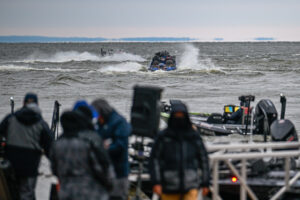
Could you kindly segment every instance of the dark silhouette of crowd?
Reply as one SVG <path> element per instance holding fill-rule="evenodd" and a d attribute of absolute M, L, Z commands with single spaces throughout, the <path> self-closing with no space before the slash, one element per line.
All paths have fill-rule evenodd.
<path fill-rule="evenodd" d="M 3 158 L 10 162 L 16 176 L 15 183 L 18 189 L 17 199 L 24 200 L 35 200 L 35 188 L 37 181 L 39 163 L 43 154 L 50 160 L 52 172 L 58 178 L 57 195 L 59 200 L 74 200 L 79 199 L 100 200 L 128 200 L 130 166 L 128 159 L 128 140 L 131 133 L 131 126 L 122 115 L 117 112 L 105 99 L 96 99 L 90 104 L 83 100 L 75 102 L 72 109 L 64 111 L 59 118 L 63 133 L 56 139 L 41 114 L 38 104 L 38 96 L 33 93 L 26 93 L 24 100 L 23 107 L 15 112 L 8 115 L 3 119 L 0 125 L 0 137 L 5 141 Z M 200 136 L 193 127 L 189 117 L 187 109 L 183 103 L 173 106 L 167 129 L 159 133 L 152 149 L 149 168 L 153 185 L 153 192 L 157 193 L 164 200 L 187 199 L 196 200 L 199 188 L 203 188 L 203 194 L 207 195 L 209 183 L 209 170 L 207 152 Z M 201 168 L 202 176 L 198 173 Z"/>

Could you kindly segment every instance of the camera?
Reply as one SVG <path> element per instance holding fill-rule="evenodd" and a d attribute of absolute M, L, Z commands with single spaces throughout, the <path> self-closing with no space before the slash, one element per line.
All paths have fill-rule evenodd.
<path fill-rule="evenodd" d="M 255 96 L 251 95 L 242 95 L 244 96 L 240 96 L 239 99 L 241 102 L 247 102 L 254 101 L 255 100 Z"/>

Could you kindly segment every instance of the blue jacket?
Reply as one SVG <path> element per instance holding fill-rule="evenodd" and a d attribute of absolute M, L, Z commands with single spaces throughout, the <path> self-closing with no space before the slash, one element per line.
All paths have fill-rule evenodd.
<path fill-rule="evenodd" d="M 104 125 L 99 125 L 98 130 L 97 130 L 100 135 L 104 140 L 109 139 L 111 139 L 111 143 L 109 147 L 108 152 L 109 154 L 115 170 L 116 176 L 118 178 L 127 177 L 129 173 L 128 150 L 128 137 L 130 136 L 131 130 L 131 126 L 126 120 L 126 119 L 119 114 L 114 110 L 110 113 L 110 114 L 107 121 Z"/>

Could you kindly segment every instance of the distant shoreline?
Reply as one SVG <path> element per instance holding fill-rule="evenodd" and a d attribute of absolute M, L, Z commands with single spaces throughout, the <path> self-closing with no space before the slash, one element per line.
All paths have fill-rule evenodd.
<path fill-rule="evenodd" d="M 107 38 L 97 37 L 93 38 L 85 37 L 58 37 L 36 36 L 0 36 L 0 42 L 4 43 L 20 43 L 25 42 L 23 43 L 32 42 L 43 43 L 43 42 L 47 43 L 52 42 L 186 42 L 195 41 L 197 40 L 193 38 L 183 37 L 143 37 L 121 38 Z"/>
<path fill-rule="evenodd" d="M 271 37 L 258 37 L 251 39 L 242 41 L 238 40 L 237 41 L 231 40 L 227 40 L 223 38 L 213 38 L 208 40 L 206 39 L 200 39 L 185 37 L 138 37 L 116 38 L 110 38 L 96 37 L 92 38 L 88 37 L 57 37 L 37 36 L 0 36 L 0 43 L 90 43 L 109 43 L 118 42 L 122 43 L 131 42 L 184 42 L 300 42 L 300 41 L 281 41 Z"/>

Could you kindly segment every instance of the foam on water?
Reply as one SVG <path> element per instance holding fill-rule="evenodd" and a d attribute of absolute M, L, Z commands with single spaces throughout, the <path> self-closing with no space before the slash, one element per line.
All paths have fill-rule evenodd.
<path fill-rule="evenodd" d="M 211 60 L 212 59 L 207 58 L 202 60 L 199 59 L 200 51 L 200 50 L 191 44 L 185 44 L 184 47 L 184 51 L 180 58 L 179 59 L 179 63 L 177 68 L 179 71 L 183 70 L 187 70 L 206 71 L 217 71 L 221 69 L 217 68 Z"/>
<path fill-rule="evenodd" d="M 128 61 L 143 62 L 146 60 L 139 55 L 136 55 L 124 52 L 120 52 L 122 53 L 118 53 L 106 56 L 100 58 L 101 61 L 116 61 L 121 62 Z"/>
<path fill-rule="evenodd" d="M 113 65 L 109 65 L 101 68 L 96 71 L 104 73 L 113 72 L 137 72 L 141 70 L 142 69 L 142 65 L 136 62 L 126 62 L 124 63 L 117 64 Z"/>
<path fill-rule="evenodd" d="M 57 53 L 51 55 L 47 55 L 40 53 L 35 53 L 31 55 L 26 59 L 21 62 L 29 63 L 40 62 L 58 63 L 62 63 L 74 61 L 81 62 L 81 61 L 108 62 L 115 61 L 119 62 L 128 61 L 133 61 L 142 62 L 146 60 L 139 55 L 135 55 L 130 53 L 123 52 L 115 53 L 111 55 L 103 56 L 93 53 L 87 52 L 67 51 L 65 52 L 55 52 Z"/>
<path fill-rule="evenodd" d="M 40 53 L 35 53 L 31 55 L 26 59 L 21 62 L 25 62 L 31 63 L 38 62 L 42 62 L 61 63 L 73 61 L 89 61 L 87 60 L 94 61 L 100 61 L 99 56 L 96 55 L 88 52 L 80 52 L 82 53 L 75 51 L 68 51 L 66 52 L 56 52 L 56 53 L 51 55 L 47 55 Z"/>
<path fill-rule="evenodd" d="M 0 65 L 0 71 L 25 71 L 34 70 L 34 68 L 27 66 L 20 66 L 9 64 L 7 65 Z"/>
<path fill-rule="evenodd" d="M 80 71 L 80 69 L 70 69 L 54 68 L 47 68 L 49 67 L 43 68 L 36 68 L 29 66 L 21 65 L 23 66 L 17 65 L 10 64 L 6 65 L 0 65 L 0 71 L 46 71 L 61 72 L 65 72 Z"/>

